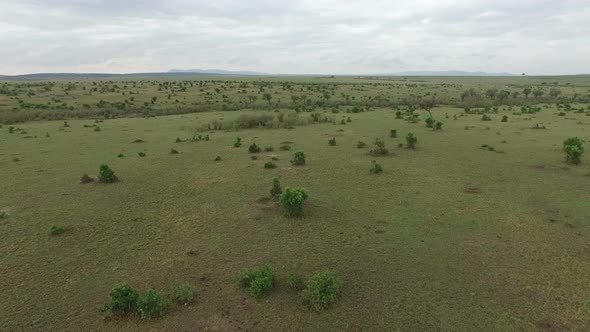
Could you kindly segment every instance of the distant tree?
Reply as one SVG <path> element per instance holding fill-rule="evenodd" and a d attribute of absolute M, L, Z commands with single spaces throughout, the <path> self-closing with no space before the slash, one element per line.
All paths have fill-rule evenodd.
<path fill-rule="evenodd" d="M 501 102 L 502 102 L 510 96 L 510 92 L 506 90 L 502 90 L 498 93 L 497 97 L 500 101 Z"/>
<path fill-rule="evenodd" d="M 558 89 L 554 88 L 551 88 L 549 92 L 549 95 L 554 98 L 555 98 L 559 97 L 562 93 L 562 91 Z"/>
<path fill-rule="evenodd" d="M 265 99 L 269 104 L 270 106 L 271 102 L 272 96 L 270 93 L 264 93 L 263 95 L 263 99 Z"/>
<path fill-rule="evenodd" d="M 515 99 L 519 98 L 520 96 L 520 92 L 518 91 L 513 91 L 512 94 L 512 98 Z"/>
<path fill-rule="evenodd" d="M 544 95 L 544 91 L 540 88 L 538 88 L 533 91 L 533 94 L 535 98 L 539 98 L 543 96 Z"/>
<path fill-rule="evenodd" d="M 527 99 L 530 94 L 531 94 L 532 90 L 530 87 L 527 87 L 523 89 L 523 94 L 524 94 Z"/>
<path fill-rule="evenodd" d="M 486 96 L 491 99 L 495 99 L 498 93 L 498 89 L 494 89 L 496 88 L 492 89 L 488 89 L 486 92 Z"/>

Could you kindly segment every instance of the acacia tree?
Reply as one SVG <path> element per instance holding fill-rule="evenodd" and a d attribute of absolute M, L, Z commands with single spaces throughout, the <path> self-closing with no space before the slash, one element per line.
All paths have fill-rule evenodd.
<path fill-rule="evenodd" d="M 268 103 L 270 107 L 272 96 L 270 93 L 264 93 L 263 95 L 263 99 L 265 99 Z"/>
<path fill-rule="evenodd" d="M 527 87 L 523 89 L 523 94 L 524 94 L 527 99 L 530 94 L 531 94 L 532 90 L 530 87 Z"/>

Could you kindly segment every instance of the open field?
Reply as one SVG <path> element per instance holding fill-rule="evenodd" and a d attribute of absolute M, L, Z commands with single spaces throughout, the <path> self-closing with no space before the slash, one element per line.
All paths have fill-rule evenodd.
<path fill-rule="evenodd" d="M 573 135 L 590 142 L 589 77 L 503 78 L 420 78 L 362 79 L 338 78 L 274 78 L 262 92 L 257 78 L 210 83 L 200 89 L 197 79 L 186 93 L 157 88 L 167 81 L 116 82 L 98 81 L 57 82 L 47 91 L 44 82 L 27 88 L 11 81 L 0 87 L 18 90 L 17 96 L 0 95 L 0 114 L 6 122 L 0 129 L 0 210 L 8 214 L 0 222 L 0 287 L 0 330 L 270 330 L 344 331 L 375 330 L 431 331 L 590 330 L 590 158 L 583 154 L 581 165 L 567 165 L 561 143 Z M 105 319 L 99 308 L 109 300 L 109 290 L 124 281 L 141 291 L 152 287 L 167 293 L 178 283 L 189 282 L 195 289 L 196 301 L 188 306 L 173 306 L 169 314 L 157 320 Z M 324 269 L 337 273 L 343 286 L 339 302 L 319 314 L 310 310 L 284 285 L 290 271 L 307 276 Z M 305 188 L 309 194 L 303 218 L 286 218 L 278 204 L 268 199 L 272 178 L 280 175 L 283 186 Z M 275 289 L 259 300 L 251 298 L 237 283 L 241 270 L 266 264 L 272 266 L 278 276 Z M 445 123 L 437 132 L 424 126 L 428 114 L 418 107 L 419 122 L 413 123 L 395 115 L 398 110 L 406 116 L 409 101 L 418 104 L 425 99 L 434 100 L 433 117 Z M 100 164 L 109 164 L 121 181 L 113 184 L 79 184 L 81 174 L 97 175 Z M 250 116 L 280 114 L 293 121 L 292 126 L 274 119 L 268 125 L 247 129 L 235 124 Z M 368 153 L 376 137 L 384 140 L 390 155 L 374 157 Z M 545 96 L 511 96 L 527 86 L 543 87 Z M 68 127 L 61 121 L 28 121 L 28 112 L 68 119 Z M 488 88 L 510 91 L 511 97 L 502 100 L 484 97 Z M 275 148 L 252 159 L 247 147 L 252 143 Z M 398 147 L 410 131 L 418 136 L 416 150 Z M 296 150 L 306 151 L 307 165 L 294 166 L 289 162 Z M 24 108 L 18 99 L 30 104 L 67 104 L 55 109 Z M 128 85 L 122 91 L 87 93 L 94 87 Z M 383 166 L 383 174 L 368 173 L 373 159 Z M 481 96 L 461 99 L 461 94 L 472 86 Z M 54 224 L 65 228 L 63 235 L 51 236 L 49 232 Z M 539 106 L 535 112 L 522 113 L 520 105 Z M 263 168 L 263 164 L 276 156 L 276 169 Z M 483 107 L 473 115 L 462 108 L 470 105 Z M 306 90 L 316 81 L 328 81 L 317 90 Z M 209 135 L 210 140 L 190 141 L 195 134 Z M 560 95 L 548 97 L 551 86 L 561 89 Z M 210 130 L 212 123 L 224 123 L 223 130 Z M 151 118 L 152 113 L 186 113 Z M 240 148 L 232 147 L 238 135 L 243 140 Z M 292 145 L 291 151 L 279 150 L 280 145 Z M 273 94 L 270 103 L 263 98 L 265 92 Z M 357 148 L 357 141 L 367 142 L 367 148 Z M 397 129 L 398 138 L 390 137 L 390 129 Z M 247 95 L 261 95 L 249 104 Z M 113 106 L 113 102 L 126 104 L 123 110 Z M 482 121 L 482 112 L 489 115 L 492 121 Z M 336 138 L 336 146 L 327 145 L 329 138 Z M 22 94 L 28 88 L 35 92 L 29 97 Z M 62 90 L 69 84 L 74 86 L 67 94 Z"/>

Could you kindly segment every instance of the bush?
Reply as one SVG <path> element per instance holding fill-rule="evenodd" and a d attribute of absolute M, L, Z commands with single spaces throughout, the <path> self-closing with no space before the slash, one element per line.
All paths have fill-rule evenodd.
<path fill-rule="evenodd" d="M 170 154 L 179 154 L 179 150 L 178 152 L 177 150 L 173 148 L 170 150 Z"/>
<path fill-rule="evenodd" d="M 137 299 L 137 308 L 140 315 L 142 319 L 149 319 L 153 318 L 160 317 L 166 313 L 169 305 L 155 289 L 149 289 Z"/>
<path fill-rule="evenodd" d="M 302 296 L 304 303 L 314 310 L 317 311 L 325 310 L 330 306 L 337 301 L 340 293 L 340 284 L 339 280 L 335 274 L 330 272 L 320 272 L 313 275 L 302 292 Z"/>
<path fill-rule="evenodd" d="M 138 155 L 140 157 L 145 157 L 146 155 L 147 154 L 143 152 L 139 152 Z"/>
<path fill-rule="evenodd" d="M 4 219 L 8 217 L 8 213 L 4 211 L 0 211 L 0 220 Z"/>
<path fill-rule="evenodd" d="M 308 196 L 307 192 L 301 188 L 286 188 L 284 192 L 280 196 L 280 202 L 285 211 L 287 215 L 291 216 L 296 217 L 303 215 L 304 204 Z"/>
<path fill-rule="evenodd" d="M 272 169 L 277 168 L 277 166 L 274 162 L 270 161 L 264 164 L 264 168 L 267 169 Z"/>
<path fill-rule="evenodd" d="M 274 287 L 275 277 L 274 273 L 268 265 L 251 270 L 243 271 L 240 277 L 240 285 L 248 290 L 251 296 L 255 298 L 259 298 L 270 291 Z"/>
<path fill-rule="evenodd" d="M 268 146 L 264 148 L 264 151 L 267 152 L 272 152 L 274 151 L 274 147 L 272 146 Z"/>
<path fill-rule="evenodd" d="M 81 184 L 85 184 L 89 183 L 94 182 L 94 178 L 90 177 L 88 174 L 84 173 L 82 177 L 81 175 L 80 182 Z"/>
<path fill-rule="evenodd" d="M 388 154 L 389 151 L 385 148 L 385 142 L 382 140 L 378 138 L 377 138 L 374 143 L 374 148 L 370 150 L 370 154 L 374 155 L 375 156 L 380 156 Z"/>
<path fill-rule="evenodd" d="M 427 129 L 428 128 L 433 128 L 434 126 L 434 122 L 435 122 L 433 118 L 432 117 L 428 117 L 425 121 Z"/>
<path fill-rule="evenodd" d="M 223 159 L 219 156 L 215 156 L 217 157 L 213 160 L 216 161 L 220 161 Z"/>
<path fill-rule="evenodd" d="M 328 142 L 328 144 L 331 146 L 335 146 L 336 144 L 336 140 L 334 136 L 333 138 L 331 138 Z"/>
<path fill-rule="evenodd" d="M 391 129 L 390 132 L 390 137 L 392 138 L 396 138 L 397 136 L 397 130 L 395 129 Z"/>
<path fill-rule="evenodd" d="M 183 305 L 187 305 L 194 302 L 194 291 L 193 287 L 189 284 L 188 283 L 184 283 L 176 286 L 174 295 L 174 299 L 176 303 Z"/>
<path fill-rule="evenodd" d="M 178 136 L 175 141 L 177 143 L 183 142 L 182 141 Z"/>
<path fill-rule="evenodd" d="M 408 149 L 415 149 L 416 145 L 418 140 L 416 135 L 412 133 L 408 133 L 406 137 L 406 144 Z"/>
<path fill-rule="evenodd" d="M 503 115 L 502 120 L 501 118 L 501 122 L 507 122 L 508 120 L 508 116 L 507 115 Z"/>
<path fill-rule="evenodd" d="M 366 143 L 362 141 L 358 141 L 356 146 L 360 149 L 366 147 Z"/>
<path fill-rule="evenodd" d="M 241 139 L 240 137 L 236 137 L 236 140 L 233 146 L 237 148 L 240 147 L 241 147 Z"/>
<path fill-rule="evenodd" d="M 273 179 L 273 185 L 270 191 L 271 197 L 275 199 L 278 199 L 282 193 L 283 192 L 280 181 L 280 177 L 276 177 L 274 178 Z"/>
<path fill-rule="evenodd" d="M 124 316 L 136 313 L 137 307 L 137 302 L 140 295 L 132 287 L 127 284 L 122 284 L 112 289 L 109 294 L 111 299 L 112 300 L 103 307 L 103 311 L 107 311 L 116 316 Z"/>
<path fill-rule="evenodd" d="M 279 149 L 283 151 L 289 151 L 291 150 L 291 146 L 289 145 L 281 145 Z"/>
<path fill-rule="evenodd" d="M 9 126 L 8 131 L 11 135 L 12 134 L 14 133 L 15 127 L 11 126 Z"/>
<path fill-rule="evenodd" d="M 306 159 L 305 155 L 303 151 L 296 151 L 294 155 L 294 159 L 290 162 L 294 165 L 305 165 L 306 163 Z"/>
<path fill-rule="evenodd" d="M 563 149 L 566 154 L 566 162 L 573 164 L 579 164 L 581 161 L 581 157 L 584 151 L 583 146 L 584 141 L 577 137 L 567 138 L 563 143 Z"/>
<path fill-rule="evenodd" d="M 54 225 L 50 228 L 50 234 L 54 236 L 60 235 L 64 233 L 65 231 L 65 229 L 63 227 Z"/>
<path fill-rule="evenodd" d="M 114 172 L 108 165 L 104 164 L 100 166 L 98 178 L 100 183 L 110 183 L 117 182 L 118 178 L 115 176 Z"/>
<path fill-rule="evenodd" d="M 435 125 L 435 130 L 442 130 L 443 122 L 439 121 L 437 121 Z"/>
<path fill-rule="evenodd" d="M 304 279 L 301 275 L 294 273 L 290 273 L 288 276 L 287 280 L 287 284 L 288 288 L 298 292 L 304 289 L 305 288 L 305 284 Z"/>
<path fill-rule="evenodd" d="M 261 152 L 261 148 L 255 143 L 252 143 L 249 147 L 248 149 L 249 153 L 259 153 Z"/>
<path fill-rule="evenodd" d="M 98 126 L 97 125 L 94 129 L 95 132 L 100 132 L 101 130 L 102 129 Z"/>
<path fill-rule="evenodd" d="M 382 166 L 375 161 L 373 159 L 372 164 L 370 169 L 370 173 L 373 174 L 379 174 L 383 172 L 383 170 Z"/>
<path fill-rule="evenodd" d="M 490 121 L 492 120 L 491 117 L 486 114 L 483 114 L 482 118 L 480 119 L 483 121 Z"/>
<path fill-rule="evenodd" d="M 121 153 L 116 156 L 119 158 L 123 158 L 124 156 L 125 155 Z"/>
<path fill-rule="evenodd" d="M 252 155 L 251 158 L 251 160 L 258 160 L 258 156 L 254 155 Z"/>

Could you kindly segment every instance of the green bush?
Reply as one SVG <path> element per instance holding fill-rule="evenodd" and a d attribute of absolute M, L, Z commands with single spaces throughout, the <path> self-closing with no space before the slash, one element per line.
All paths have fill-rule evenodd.
<path fill-rule="evenodd" d="M 482 118 L 480 119 L 483 121 L 490 121 L 492 120 L 491 117 L 486 114 L 483 114 Z"/>
<path fill-rule="evenodd" d="M 4 211 L 0 211 L 0 220 L 4 219 L 8 217 L 8 213 Z"/>
<path fill-rule="evenodd" d="M 334 273 L 328 272 L 319 272 L 311 277 L 302 293 L 303 302 L 315 311 L 321 311 L 328 308 L 337 301 L 340 294 L 340 282 L 338 278 Z"/>
<path fill-rule="evenodd" d="M 279 149 L 283 151 L 289 151 L 291 150 L 291 146 L 289 145 L 281 145 Z"/>
<path fill-rule="evenodd" d="M 140 295 L 137 301 L 137 309 L 142 319 L 150 319 L 160 317 L 164 315 L 167 312 L 169 305 L 163 298 L 160 293 L 153 289 L 148 289 L 145 293 Z"/>
<path fill-rule="evenodd" d="M 282 193 L 283 191 L 281 186 L 280 177 L 277 177 L 273 178 L 273 185 L 270 191 L 271 197 L 275 198 L 273 199 L 278 199 Z"/>
<path fill-rule="evenodd" d="M 8 132 L 11 134 L 13 134 L 15 129 L 15 127 L 11 126 L 8 127 Z"/>
<path fill-rule="evenodd" d="M 408 133 L 406 137 L 406 145 L 408 149 L 415 149 L 416 145 L 418 140 L 416 135 L 412 133 Z"/>
<path fill-rule="evenodd" d="M 442 130 L 443 122 L 439 121 L 438 120 L 435 124 L 435 130 Z"/>
<path fill-rule="evenodd" d="M 272 169 L 277 168 L 277 166 L 274 162 L 270 161 L 264 164 L 264 168 L 267 169 Z"/>
<path fill-rule="evenodd" d="M 124 158 L 124 154 L 121 153 L 116 156 L 119 158 Z"/>
<path fill-rule="evenodd" d="M 217 157 L 213 160 L 216 161 L 220 161 L 223 159 L 219 156 L 215 156 Z"/>
<path fill-rule="evenodd" d="M 103 306 L 103 310 L 109 312 L 115 316 L 124 316 L 136 313 L 137 307 L 137 303 L 139 296 L 138 292 L 131 287 L 127 284 L 121 284 L 110 291 L 109 295 L 111 299 L 110 302 Z"/>
<path fill-rule="evenodd" d="M 274 147 L 272 146 L 268 146 L 264 148 L 264 151 L 267 152 L 272 152 L 274 151 Z"/>
<path fill-rule="evenodd" d="M 176 286 L 174 294 L 174 298 L 175 302 L 182 305 L 186 305 L 190 304 L 194 302 L 194 290 L 192 286 L 187 283 L 183 283 Z"/>
<path fill-rule="evenodd" d="M 254 155 L 253 154 L 250 158 L 252 159 L 250 160 L 258 160 L 258 156 Z"/>
<path fill-rule="evenodd" d="M 146 155 L 147 154 L 143 152 L 139 152 L 138 155 L 140 157 L 145 157 Z"/>
<path fill-rule="evenodd" d="M 566 139 L 563 143 L 563 149 L 566 154 L 566 162 L 573 164 L 579 164 L 581 161 L 581 157 L 583 153 L 584 149 L 583 147 L 584 141 L 577 137 L 573 137 Z"/>
<path fill-rule="evenodd" d="M 429 116 L 425 121 L 427 129 L 428 128 L 433 128 L 435 122 L 433 118 Z"/>
<path fill-rule="evenodd" d="M 94 182 L 94 178 L 90 177 L 88 174 L 84 173 L 82 177 L 81 175 L 80 182 L 81 184 L 85 184 Z"/>
<path fill-rule="evenodd" d="M 366 143 L 362 141 L 358 141 L 356 146 L 360 149 L 366 147 Z"/>
<path fill-rule="evenodd" d="M 100 166 L 98 178 L 100 183 L 110 183 L 117 182 L 118 178 L 115 176 L 114 172 L 108 165 L 104 164 Z"/>
<path fill-rule="evenodd" d="M 508 116 L 507 115 L 503 115 L 502 120 L 501 118 L 501 122 L 507 122 L 508 120 Z"/>
<path fill-rule="evenodd" d="M 255 298 L 259 298 L 270 291 L 274 286 L 275 280 L 275 276 L 271 268 L 267 264 L 265 266 L 251 270 L 247 270 L 243 271 L 240 277 L 240 285 L 248 290 L 247 291 Z"/>
<path fill-rule="evenodd" d="M 290 273 L 288 276 L 287 281 L 287 287 L 291 289 L 298 292 L 304 289 L 305 287 L 305 282 L 303 277 L 299 274 L 294 273 Z"/>
<path fill-rule="evenodd" d="M 396 138 L 397 136 L 397 130 L 395 129 L 391 129 L 390 132 L 390 137 L 392 138 Z"/>
<path fill-rule="evenodd" d="M 255 143 L 252 143 L 249 147 L 248 149 L 249 153 L 259 153 L 261 152 L 261 148 Z"/>
<path fill-rule="evenodd" d="M 383 170 L 382 166 L 375 161 L 373 159 L 372 164 L 370 169 L 370 173 L 373 174 L 379 174 L 383 172 Z"/>
<path fill-rule="evenodd" d="M 178 136 L 175 141 L 177 143 L 183 142 L 182 141 Z"/>
<path fill-rule="evenodd" d="M 379 138 L 377 138 L 374 143 L 374 145 L 373 149 L 370 150 L 370 154 L 374 155 L 375 156 L 381 156 L 386 155 L 390 152 L 385 148 L 385 142 Z"/>
<path fill-rule="evenodd" d="M 233 146 L 237 148 L 240 147 L 241 147 L 241 139 L 240 137 L 236 137 L 236 140 Z"/>
<path fill-rule="evenodd" d="M 179 150 L 178 152 L 177 150 L 173 148 L 170 150 L 170 154 L 179 154 Z"/>
<path fill-rule="evenodd" d="M 296 217 L 303 215 L 304 204 L 308 196 L 307 192 L 301 188 L 286 188 L 284 192 L 280 196 L 280 202 L 285 211 L 287 215 L 291 216 Z"/>
<path fill-rule="evenodd" d="M 334 136 L 333 138 L 331 138 L 328 142 L 328 144 L 331 146 L 335 146 L 336 144 L 336 140 Z"/>
<path fill-rule="evenodd" d="M 296 151 L 294 155 L 294 159 L 290 162 L 294 165 L 305 165 L 306 163 L 306 159 L 305 155 L 303 151 Z"/>
<path fill-rule="evenodd" d="M 54 236 L 60 235 L 64 233 L 65 231 L 65 230 L 62 226 L 58 226 L 54 225 L 50 228 L 50 234 Z"/>

